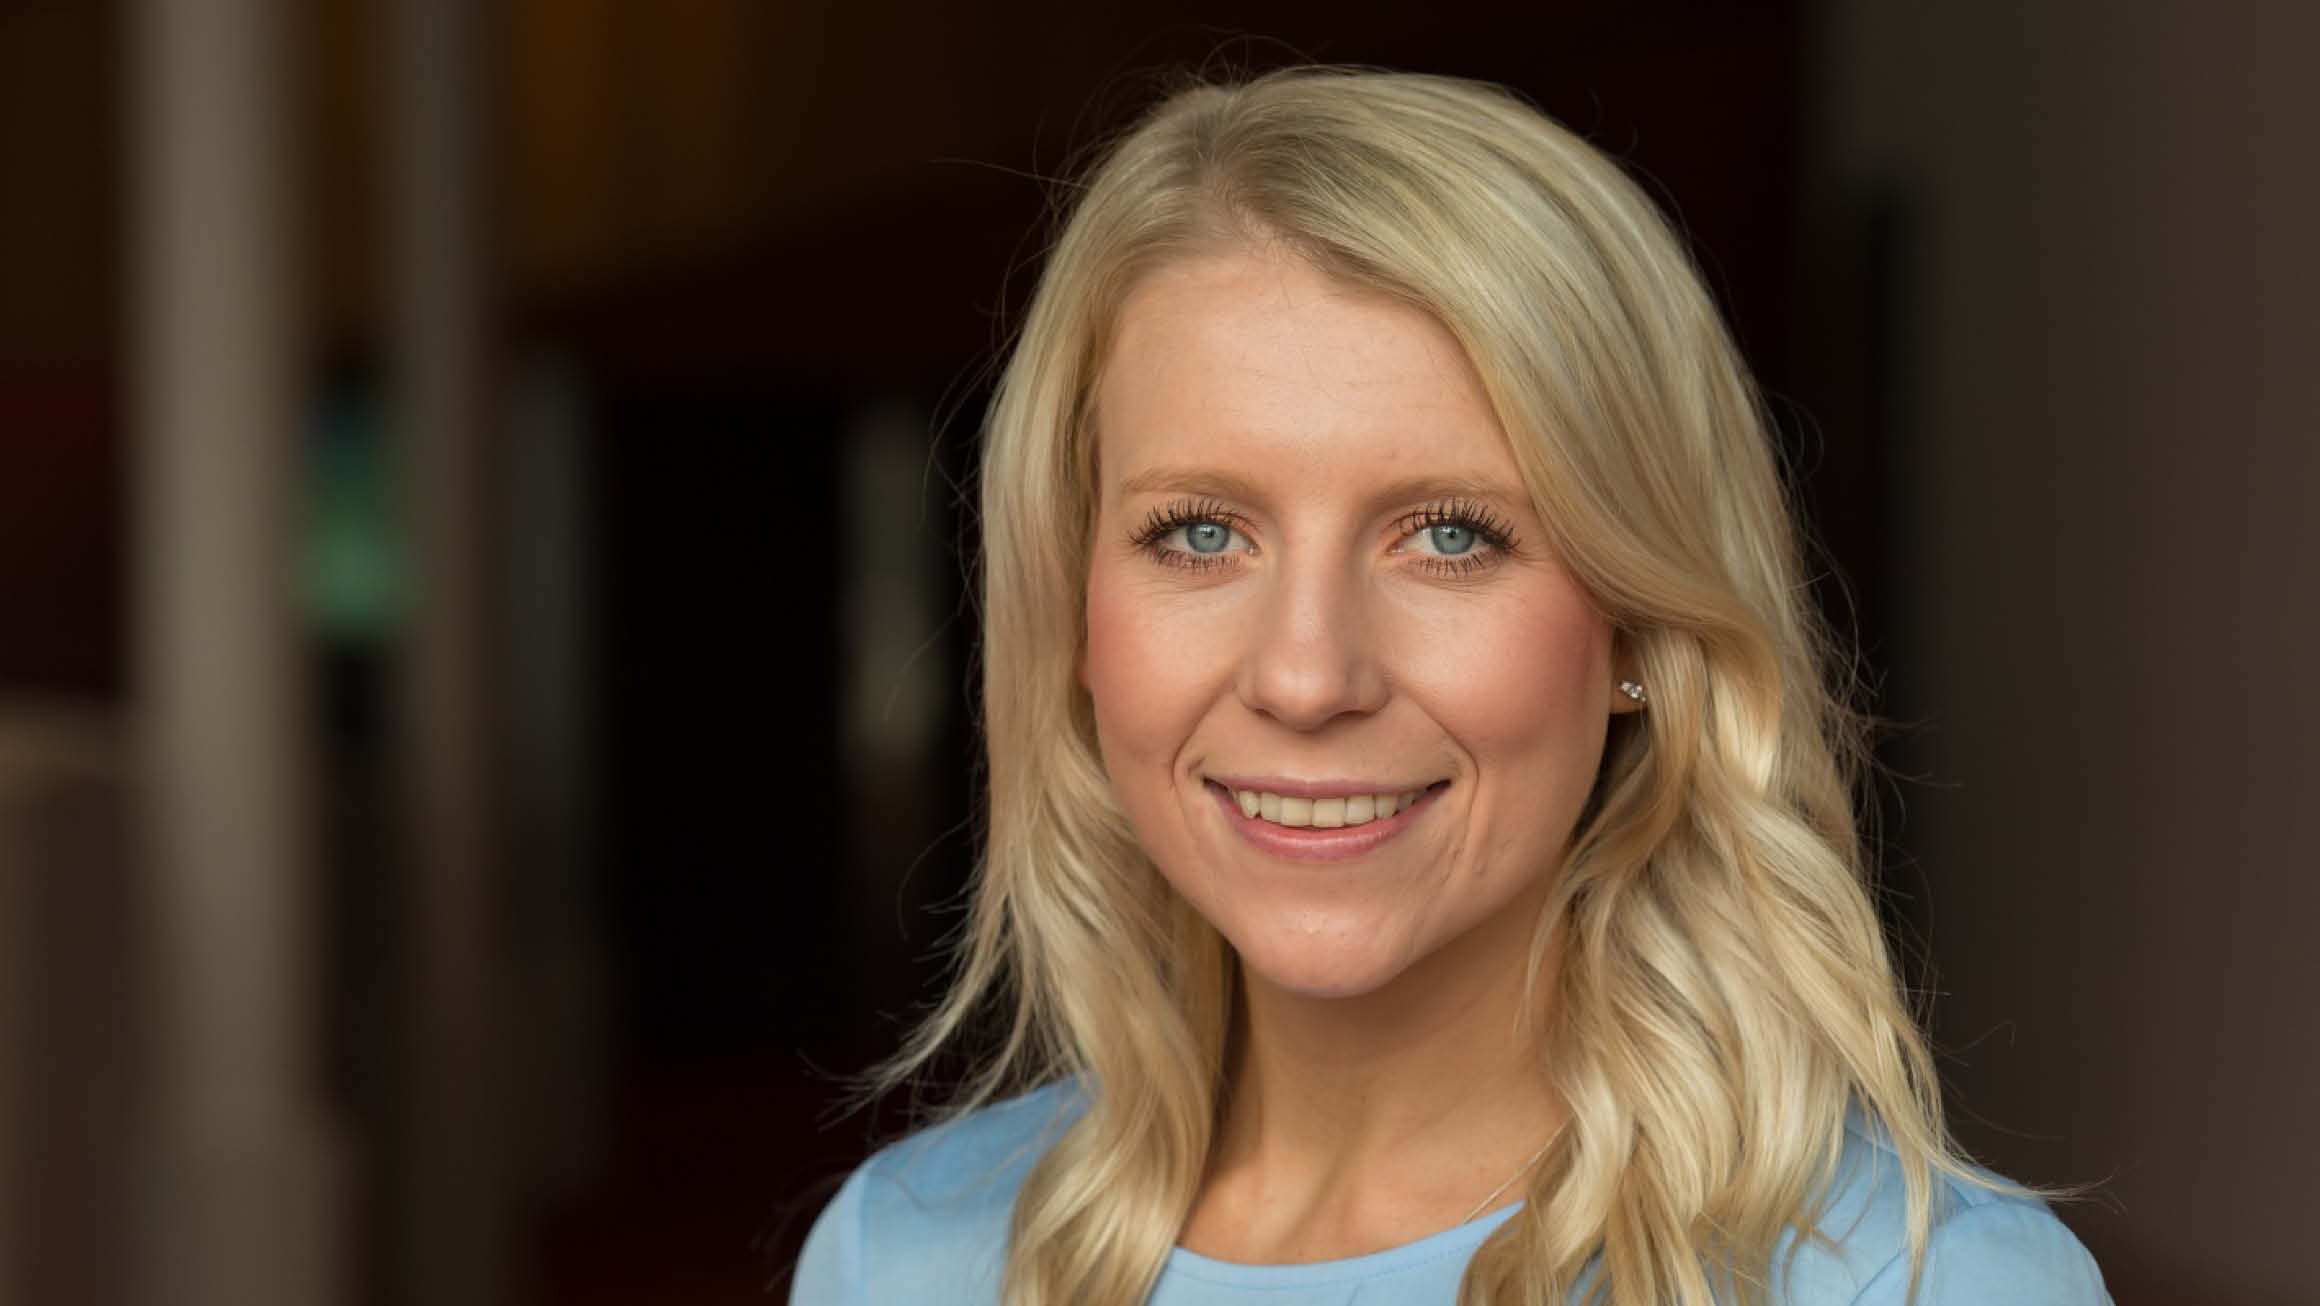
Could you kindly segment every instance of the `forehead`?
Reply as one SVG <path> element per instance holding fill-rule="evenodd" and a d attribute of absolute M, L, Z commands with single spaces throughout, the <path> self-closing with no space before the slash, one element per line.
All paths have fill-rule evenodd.
<path fill-rule="evenodd" d="M 1106 494 L 1156 464 L 1228 460 L 1279 472 L 1341 470 L 1349 464 L 1517 480 L 1513 458 L 1486 391 L 1456 339 L 1433 315 L 1399 300 L 1333 280 L 1299 257 L 1279 252 L 1246 249 L 1167 265 L 1146 277 L 1123 306 L 1095 397 L 1100 464 Z"/>

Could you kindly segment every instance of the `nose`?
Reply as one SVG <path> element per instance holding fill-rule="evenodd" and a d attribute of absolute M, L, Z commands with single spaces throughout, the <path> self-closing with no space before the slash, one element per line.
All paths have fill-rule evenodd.
<path fill-rule="evenodd" d="M 1331 565 L 1334 560 L 1324 555 L 1308 557 L 1305 565 L 1278 569 L 1257 608 L 1241 662 L 1238 692 L 1246 705 L 1296 730 L 1311 732 L 1344 715 L 1376 712 L 1386 698 L 1387 678 L 1375 647 L 1378 630 L 1369 606 L 1367 582 L 1357 573 Z"/>

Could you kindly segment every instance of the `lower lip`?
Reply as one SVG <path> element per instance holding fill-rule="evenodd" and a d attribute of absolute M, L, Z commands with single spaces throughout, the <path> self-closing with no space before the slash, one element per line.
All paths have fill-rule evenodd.
<path fill-rule="evenodd" d="M 1235 832 L 1260 851 L 1283 860 L 1311 862 L 1340 862 L 1362 857 L 1405 831 L 1435 800 L 1447 786 L 1439 785 L 1424 790 L 1415 802 L 1390 817 L 1375 819 L 1359 825 L 1334 828 L 1289 827 L 1245 815 L 1231 791 L 1211 781 L 1206 784 Z"/>

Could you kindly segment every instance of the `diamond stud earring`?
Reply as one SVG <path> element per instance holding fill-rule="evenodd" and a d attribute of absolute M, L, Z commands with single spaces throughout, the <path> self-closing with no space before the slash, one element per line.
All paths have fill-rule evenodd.
<path fill-rule="evenodd" d="M 1623 679 L 1617 683 L 1617 690 L 1638 704 L 1648 703 L 1647 693 L 1643 685 L 1637 682 Z"/>

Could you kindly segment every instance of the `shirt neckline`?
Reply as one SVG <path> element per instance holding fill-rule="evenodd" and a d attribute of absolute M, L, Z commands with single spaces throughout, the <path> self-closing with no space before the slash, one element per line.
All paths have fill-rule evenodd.
<path fill-rule="evenodd" d="M 1524 1204 L 1518 1201 L 1446 1230 L 1401 1245 L 1348 1258 L 1292 1264 L 1250 1264 L 1213 1259 L 1179 1246 L 1172 1248 L 1165 1267 L 1167 1273 L 1219 1285 L 1285 1287 L 1316 1286 L 1375 1278 L 1473 1250 Z"/>

